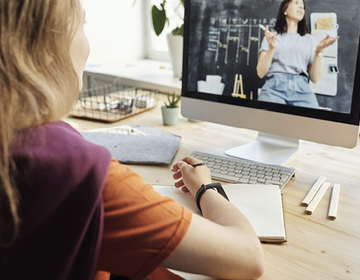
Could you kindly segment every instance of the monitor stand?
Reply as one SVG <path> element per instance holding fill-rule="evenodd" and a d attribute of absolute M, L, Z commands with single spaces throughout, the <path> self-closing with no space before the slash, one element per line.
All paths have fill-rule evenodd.
<path fill-rule="evenodd" d="M 228 150 L 224 153 L 229 156 L 247 159 L 263 163 L 270 164 L 280 165 L 284 163 L 297 152 L 299 145 L 299 140 L 297 139 L 290 138 L 264 133 L 259 132 L 257 138 L 252 142 Z"/>

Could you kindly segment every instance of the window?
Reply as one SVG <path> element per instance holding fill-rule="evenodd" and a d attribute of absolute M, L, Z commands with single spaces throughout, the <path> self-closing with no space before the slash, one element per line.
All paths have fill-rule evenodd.
<path fill-rule="evenodd" d="M 146 12 L 145 18 L 147 18 L 147 23 L 148 41 L 146 44 L 148 48 L 147 52 L 148 54 L 148 58 L 152 59 L 169 61 L 168 48 L 167 44 L 166 35 L 170 33 L 176 26 L 180 26 L 182 22 L 184 10 L 182 6 L 179 6 L 180 0 L 167 0 L 166 7 L 167 15 L 170 20 L 170 24 L 166 24 L 164 29 L 160 36 L 156 36 L 152 25 L 151 10 L 153 5 L 155 5 L 159 8 L 163 0 L 151 0 L 146 2 L 144 11 Z"/>

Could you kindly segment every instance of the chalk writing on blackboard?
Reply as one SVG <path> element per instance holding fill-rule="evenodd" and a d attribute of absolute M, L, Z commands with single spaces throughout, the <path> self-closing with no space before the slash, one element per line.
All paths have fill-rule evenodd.
<path fill-rule="evenodd" d="M 222 58 L 224 63 L 227 64 L 230 53 L 234 55 L 236 63 L 239 63 L 239 58 L 240 52 L 247 52 L 247 65 L 249 65 L 250 55 L 250 45 L 254 43 L 258 44 L 258 51 L 260 47 L 260 40 L 263 36 L 263 31 L 259 28 L 259 24 L 268 25 L 270 29 L 274 26 L 276 19 L 274 18 L 263 18 L 259 19 L 255 18 L 210 18 L 210 23 L 208 31 L 208 39 L 207 50 L 215 53 L 215 62 L 219 62 L 217 61 Z"/>

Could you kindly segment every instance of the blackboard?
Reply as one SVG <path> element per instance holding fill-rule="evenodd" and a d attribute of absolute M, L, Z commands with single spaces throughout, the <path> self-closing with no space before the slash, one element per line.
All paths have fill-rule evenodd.
<path fill-rule="evenodd" d="M 188 58 L 188 90 L 196 91 L 197 80 L 205 80 L 206 75 L 218 75 L 222 77 L 222 81 L 225 85 L 224 95 L 231 95 L 234 86 L 235 74 L 242 74 L 244 92 L 248 98 L 256 99 L 258 90 L 262 87 L 264 80 L 257 77 L 256 68 L 261 42 L 264 36 L 263 31 L 259 28 L 259 24 L 274 26 L 281 0 L 224 0 L 220 1 L 214 0 L 190 0 L 190 15 L 187 23 L 190 29 L 189 37 L 184 39 L 189 41 Z M 334 111 L 349 113 L 352 99 L 356 61 L 359 40 L 360 18 L 360 1 L 350 0 L 340 0 L 314 1 L 308 0 L 306 4 L 306 18 L 310 30 L 310 13 L 315 12 L 324 13 L 333 12 L 337 14 L 337 21 L 339 25 L 338 33 L 340 37 L 338 43 L 338 87 L 336 97 L 317 95 L 320 106 L 330 108 Z"/>

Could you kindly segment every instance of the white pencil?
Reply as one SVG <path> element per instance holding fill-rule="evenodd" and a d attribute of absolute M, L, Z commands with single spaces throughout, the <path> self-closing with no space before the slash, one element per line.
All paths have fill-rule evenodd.
<path fill-rule="evenodd" d="M 313 199 L 305 210 L 305 213 L 311 215 L 315 210 L 321 199 L 322 199 L 330 185 L 330 183 L 326 182 L 324 183 L 323 183 Z"/>
<path fill-rule="evenodd" d="M 335 220 L 336 218 L 338 205 L 340 189 L 340 185 L 335 183 L 332 189 L 331 197 L 328 214 L 328 218 L 331 219 Z"/>
<path fill-rule="evenodd" d="M 261 24 L 259 24 L 259 26 L 264 32 L 266 30 L 265 26 L 264 26 Z M 268 32 L 271 36 L 275 35 L 273 33 L 268 30 Z M 278 42 L 280 42 L 280 39 L 277 37 L 275 37 Z"/>

